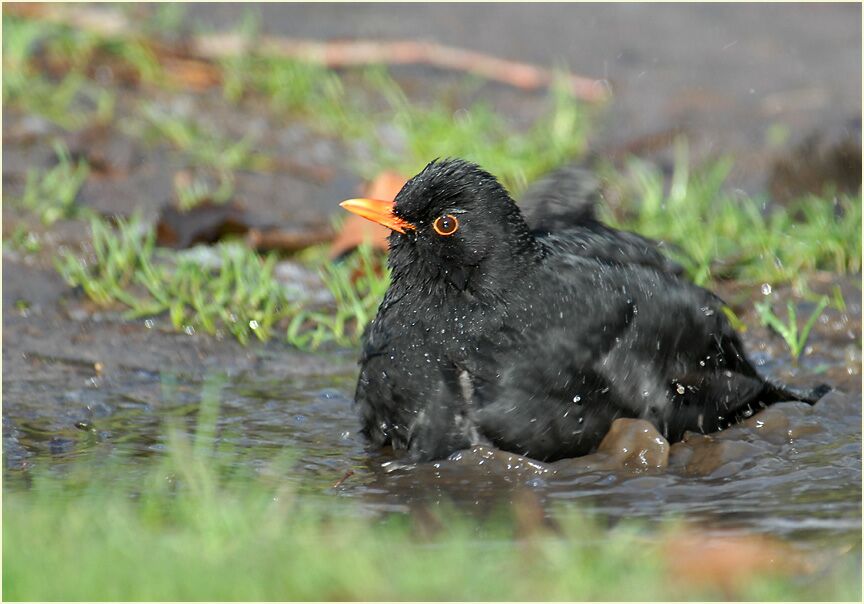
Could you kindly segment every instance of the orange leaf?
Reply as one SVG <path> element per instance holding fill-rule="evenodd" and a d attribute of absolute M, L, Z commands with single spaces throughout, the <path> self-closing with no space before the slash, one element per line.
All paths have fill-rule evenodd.
<path fill-rule="evenodd" d="M 814 567 L 804 554 L 785 542 L 767 536 L 704 531 L 695 527 L 675 531 L 663 541 L 662 552 L 669 579 L 685 589 L 695 587 L 720 589 L 727 598 L 735 598 L 740 588 L 760 577 L 767 575 L 789 575 L 812 572 Z"/>

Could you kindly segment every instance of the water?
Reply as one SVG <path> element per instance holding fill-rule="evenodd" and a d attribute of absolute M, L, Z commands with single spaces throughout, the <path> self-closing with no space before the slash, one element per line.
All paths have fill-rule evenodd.
<path fill-rule="evenodd" d="M 861 530 L 861 391 L 850 396 L 834 395 L 812 408 L 802 404 L 783 404 L 765 419 L 753 418 L 751 428 L 734 428 L 720 439 L 721 446 L 703 450 L 703 462 L 684 464 L 685 448 L 673 445 L 669 469 L 638 473 L 587 468 L 574 459 L 546 465 L 517 460 L 513 455 L 487 450 L 468 451 L 442 462 L 394 470 L 387 453 L 366 450 L 350 403 L 357 369 L 349 353 L 331 360 L 324 372 L 285 379 L 263 372 L 243 371 L 209 384 L 169 372 L 127 371 L 109 377 L 87 377 L 91 369 L 59 363 L 52 375 L 36 383 L 4 378 L 4 474 L 6 489 L 27 489 L 33 472 L 63 473 L 85 461 L 122 456 L 126 473 L 146 475 L 168 447 L 163 423 L 170 418 L 194 433 L 202 389 L 215 385 L 220 405 L 216 454 L 257 471 L 285 449 L 296 452 L 296 469 L 283 477 L 309 497 L 351 499 L 360 514 L 409 510 L 413 505 L 449 501 L 468 511 L 485 511 L 510 502 L 520 490 L 532 490 L 549 513 L 557 507 L 577 505 L 615 520 L 634 517 L 649 521 L 670 516 L 695 520 L 712 526 L 768 533 L 811 544 L 855 543 Z M 767 369 L 783 367 L 781 362 L 765 362 Z"/>

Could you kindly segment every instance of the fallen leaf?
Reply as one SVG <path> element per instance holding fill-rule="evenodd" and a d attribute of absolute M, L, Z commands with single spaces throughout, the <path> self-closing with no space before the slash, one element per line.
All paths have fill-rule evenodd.
<path fill-rule="evenodd" d="M 206 90 L 221 83 L 221 70 L 209 62 L 200 59 L 171 56 L 160 56 L 159 60 L 168 78 L 173 84 L 197 91 Z"/>
<path fill-rule="evenodd" d="M 199 244 L 212 244 L 228 234 L 245 234 L 250 228 L 245 210 L 233 202 L 222 204 L 205 201 L 187 211 L 181 211 L 169 202 L 163 206 L 157 225 L 157 245 L 179 249 L 183 249 Z"/>
<path fill-rule="evenodd" d="M 205 200 L 189 210 L 183 211 L 170 202 L 163 206 L 157 224 L 157 244 L 164 247 L 183 249 L 199 244 L 213 244 L 227 236 L 244 236 L 248 247 L 262 252 L 275 251 L 291 253 L 332 240 L 332 230 L 325 226 L 311 229 L 308 225 L 286 226 L 265 224 L 236 202 L 221 203 Z"/>
<path fill-rule="evenodd" d="M 815 566 L 801 551 L 782 541 L 768 536 L 711 532 L 694 527 L 677 530 L 666 537 L 661 547 L 661 551 L 669 580 L 684 589 L 698 588 L 702 590 L 713 588 L 720 590 L 729 599 L 736 599 L 742 588 L 763 576 L 787 576 L 813 572 Z"/>

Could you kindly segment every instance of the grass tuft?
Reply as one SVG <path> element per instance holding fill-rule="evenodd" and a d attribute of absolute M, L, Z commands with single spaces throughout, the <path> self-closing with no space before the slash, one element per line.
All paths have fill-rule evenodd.
<path fill-rule="evenodd" d="M 751 284 L 768 283 L 772 284 L 791 283 L 800 288 L 807 274 L 817 270 L 852 273 L 861 271 L 861 196 L 840 195 L 828 200 L 811 196 L 786 206 L 768 206 L 767 202 L 729 192 L 724 185 L 732 165 L 731 159 L 723 159 L 696 170 L 690 168 L 686 144 L 682 139 L 676 146 L 676 162 L 669 185 L 659 169 L 639 160 L 630 160 L 623 176 L 610 176 L 617 202 L 613 209 L 606 208 L 606 219 L 611 225 L 671 243 L 668 254 L 683 265 L 689 276 L 699 285 L 722 279 L 734 279 Z"/>
<path fill-rule="evenodd" d="M 3 15 L 3 103 L 27 113 L 41 116 L 65 130 L 77 130 L 93 122 L 107 123 L 113 119 L 116 93 L 94 83 L 87 74 L 100 52 L 124 63 L 131 62 L 142 75 L 156 77 L 154 70 L 159 65 L 141 55 L 146 52 L 141 44 L 127 41 L 106 42 L 59 25 Z"/>
<path fill-rule="evenodd" d="M 514 132 L 512 124 L 487 104 L 478 101 L 469 107 L 454 110 L 442 101 L 427 107 L 410 101 L 398 85 L 384 72 L 378 71 L 369 76 L 376 90 L 383 91 L 388 103 L 386 124 L 396 131 L 395 139 L 402 142 L 399 146 L 373 145 L 372 163 L 362 171 L 372 174 L 387 167 L 409 175 L 415 174 L 432 159 L 442 157 L 460 157 L 477 163 L 498 176 L 506 187 L 516 196 L 524 190 L 528 183 L 566 162 L 575 160 L 585 152 L 588 129 L 585 110 L 562 85 L 556 85 L 550 94 L 548 110 L 525 132 Z"/>
<path fill-rule="evenodd" d="M 787 322 L 785 323 L 775 314 L 769 302 L 756 302 L 755 307 L 763 325 L 770 327 L 780 335 L 788 346 L 793 363 L 797 365 L 799 357 L 803 351 L 810 333 L 818 318 L 829 303 L 828 296 L 823 296 L 810 316 L 805 323 L 803 328 L 799 331 L 796 311 L 794 301 L 787 300 Z"/>
<path fill-rule="evenodd" d="M 221 175 L 238 170 L 260 170 L 269 166 L 269 159 L 253 151 L 253 141 L 248 138 L 236 141 L 214 132 L 211 126 L 205 126 L 192 118 L 184 117 L 163 109 L 155 104 L 146 104 L 141 108 L 142 123 L 139 128 L 145 141 L 152 142 L 166 141 L 176 148 L 191 165 L 216 169 Z"/>
<path fill-rule="evenodd" d="M 185 212 L 205 202 L 211 202 L 217 204 L 225 204 L 233 198 L 235 190 L 235 181 L 233 173 L 229 171 L 219 171 L 216 176 L 219 185 L 215 185 L 207 179 L 202 177 L 192 177 L 186 182 L 181 182 L 176 179 L 174 185 L 177 205 L 180 210 Z"/>
<path fill-rule="evenodd" d="M 321 279 L 334 298 L 334 308 L 318 308 L 280 283 L 275 275 L 277 256 L 272 253 L 263 258 L 241 243 L 220 243 L 206 259 L 198 257 L 195 249 L 184 252 L 169 252 L 155 248 L 155 231 L 134 217 L 128 221 L 119 219 L 115 229 L 99 217 L 90 219 L 94 259 L 87 260 L 65 250 L 54 264 L 69 285 L 80 287 L 91 300 L 106 307 L 119 306 L 127 319 L 167 314 L 174 328 L 189 333 L 200 330 L 217 335 L 225 330 L 245 345 L 252 335 L 263 342 L 269 340 L 279 325 L 285 324 L 288 343 L 304 348 L 315 348 L 327 342 L 349 345 L 355 343 L 366 323 L 371 319 L 386 287 L 388 276 L 377 272 L 380 261 L 368 247 L 343 264 L 324 265 Z"/>
<path fill-rule="evenodd" d="M 358 147 L 357 169 L 370 179 L 383 170 L 392 169 L 407 175 L 414 174 L 435 157 L 462 157 L 478 163 L 494 173 L 517 195 L 531 181 L 564 162 L 576 159 L 585 152 L 588 129 L 585 107 L 576 101 L 562 81 L 554 86 L 550 94 L 546 113 L 525 131 L 514 131 L 513 125 L 486 103 L 477 102 L 465 107 L 438 98 L 429 103 L 421 103 L 410 99 L 402 87 L 382 68 L 367 68 L 351 87 L 335 72 L 322 67 L 284 59 L 246 54 L 223 63 L 225 76 L 223 88 L 225 97 L 235 102 L 254 94 L 268 99 L 273 111 L 300 117 L 326 134 L 337 137 Z"/>
<path fill-rule="evenodd" d="M 389 283 L 389 269 L 383 269 L 381 259 L 371 247 L 363 245 L 343 264 L 325 264 L 321 271 L 322 280 L 334 297 L 336 304 L 335 310 L 301 310 L 295 315 L 287 329 L 287 341 L 297 347 L 314 349 L 326 342 L 332 342 L 344 346 L 354 344 L 365 327 L 373 318 Z"/>
<path fill-rule="evenodd" d="M 57 162 L 56 166 L 46 169 L 28 169 L 25 184 L 25 188 L 21 202 L 24 207 L 36 213 L 44 224 L 50 225 L 61 219 L 71 218 L 80 215 L 81 210 L 76 204 L 77 197 L 89 174 L 89 166 L 85 160 L 74 161 L 71 156 L 67 147 L 59 142 L 55 142 L 54 147 Z"/>

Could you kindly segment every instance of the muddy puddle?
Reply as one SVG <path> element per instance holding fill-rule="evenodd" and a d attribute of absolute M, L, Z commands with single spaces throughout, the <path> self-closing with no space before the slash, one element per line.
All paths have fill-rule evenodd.
<path fill-rule="evenodd" d="M 216 453 L 225 462 L 258 471 L 286 450 L 295 455 L 294 468 L 281 477 L 309 498 L 351 500 L 358 515 L 405 511 L 441 503 L 484 515 L 530 492 L 549 514 L 559 507 L 578 506 L 614 521 L 627 518 L 650 522 L 671 516 L 719 527 L 768 533 L 815 546 L 858 543 L 861 525 L 861 432 L 860 285 L 854 277 L 840 283 L 847 309 L 827 309 L 797 367 L 793 367 L 778 336 L 753 328 L 743 337 L 764 374 L 800 384 L 827 382 L 839 388 L 813 407 L 800 403 L 781 403 L 724 432 L 707 436 L 693 435 L 681 443 L 658 448 L 649 434 L 625 434 L 595 455 L 545 465 L 484 447 L 458 453 L 449 460 L 405 468 L 384 452 L 366 450 L 350 404 L 356 377 L 355 350 L 303 354 L 276 343 L 242 349 L 226 341 L 214 346 L 212 338 L 171 334 L 131 322 L 117 335 L 118 324 L 65 320 L 41 342 L 54 342 L 55 350 L 4 346 L 3 419 L 5 489 L 30 489 L 35 473 L 63 474 L 90 462 L 119 461 L 126 475 L 145 475 L 168 449 L 164 428 L 171 420 L 192 435 L 203 393 L 220 401 Z M 97 331 L 101 334 L 83 360 L 69 343 Z M 14 333 L 26 319 L 20 315 L 5 320 Z M 614 459 L 623 447 L 631 451 L 627 460 Z M 806 314 L 809 302 L 798 306 Z"/>

